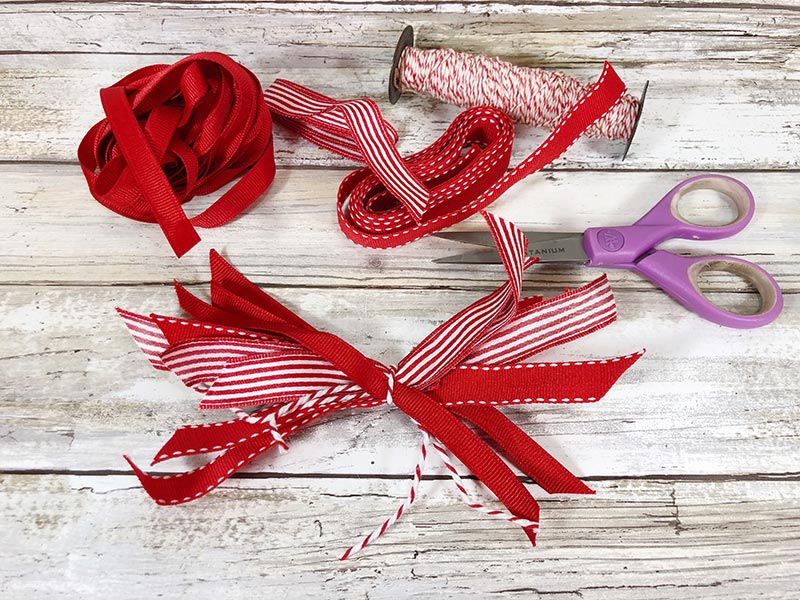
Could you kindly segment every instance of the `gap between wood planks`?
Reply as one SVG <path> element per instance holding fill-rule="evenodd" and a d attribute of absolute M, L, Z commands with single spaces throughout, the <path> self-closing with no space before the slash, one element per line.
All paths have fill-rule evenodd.
<path fill-rule="evenodd" d="M 580 480 L 589 482 L 622 481 L 704 482 L 800 481 L 800 471 L 796 472 L 774 473 L 714 474 L 655 474 L 606 476 L 602 475 L 582 476 Z M 408 480 L 410 475 L 400 474 L 358 473 L 296 473 L 274 472 L 239 472 L 231 475 L 229 479 L 259 480 L 278 479 L 302 479 L 363 480 L 367 479 L 384 480 Z M 0 475 L 13 475 L 30 476 L 53 475 L 95 477 L 114 476 L 134 476 L 133 472 L 129 470 L 101 469 L 97 470 L 57 469 L 7 469 L 0 469 Z M 442 474 L 424 475 L 424 480 L 437 481 L 448 481 L 450 476 Z M 517 477 L 521 481 L 528 484 L 536 484 L 530 477 Z M 461 475 L 462 479 L 477 481 L 476 475 Z M 180 474 L 178 472 L 165 471 L 157 473 L 159 476 Z"/>
<path fill-rule="evenodd" d="M 729 167 L 716 169 L 702 168 L 677 169 L 670 166 L 642 167 L 624 168 L 624 164 L 604 167 L 605 166 L 568 167 L 550 166 L 541 169 L 535 173 L 584 173 L 588 172 L 609 173 L 618 173 L 622 171 L 627 174 L 644 173 L 671 173 L 677 170 L 681 171 L 688 170 L 699 175 L 705 173 L 719 173 L 723 174 L 740 173 L 769 174 L 800 174 L 800 168 L 791 168 L 775 167 L 771 168 Z M 9 166 L 38 166 L 79 167 L 79 163 L 70 159 L 61 160 L 49 158 L 40 160 L 34 159 L 0 159 L 0 167 Z M 354 163 L 350 165 L 315 165 L 311 164 L 293 165 L 283 165 L 283 169 L 288 169 L 308 171 L 324 171 L 337 173 L 342 173 L 342 178 L 360 166 Z"/>
<path fill-rule="evenodd" d="M 738 9 L 783 10 L 793 12 L 800 12 L 800 6 L 792 3 L 738 2 L 731 0 L 710 0 L 705 2 L 694 0 L 539 0 L 536 4 L 540 6 L 568 8 L 587 6 L 599 7 L 652 8 L 711 9 Z M 347 9 L 368 4 L 374 9 L 370 12 L 395 12 L 396 2 L 366 2 L 362 0 L 326 0 L 322 2 L 313 0 L 302 2 L 295 0 L 272 0 L 265 2 L 258 0 L 238 0 L 230 2 L 219 0 L 181 0 L 159 1 L 153 0 L 145 4 L 153 5 L 180 6 L 194 6 L 205 8 L 211 5 L 222 5 L 227 6 L 259 4 L 284 5 L 292 6 L 295 11 L 304 5 L 309 7 L 307 12 L 316 12 L 316 4 Z M 494 0 L 473 0 L 469 2 L 449 0 L 403 0 L 402 6 L 422 7 L 429 6 L 431 11 L 445 6 L 477 9 L 481 7 L 504 6 L 511 8 L 530 5 L 529 0 L 505 0 L 501 2 Z M 4 4 L 15 5 L 47 5 L 70 4 L 75 0 L 6 0 Z M 92 4 L 103 5 L 131 4 L 130 0 L 95 0 Z M 425 11 L 416 11 L 425 15 Z"/>
<path fill-rule="evenodd" d="M 0 282 L 0 288 L 33 288 L 37 287 L 52 288 L 73 287 L 106 289 L 111 288 L 143 288 L 164 289 L 166 294 L 173 294 L 173 286 L 160 282 L 119 283 L 111 282 L 100 282 L 39 281 L 35 282 Z M 327 285 L 320 281 L 315 284 L 295 284 L 289 283 L 277 285 L 258 284 L 259 289 L 269 292 L 280 292 L 284 290 L 316 290 L 320 289 L 363 290 L 396 290 L 400 286 L 396 283 L 378 284 L 343 284 L 335 283 Z M 462 292 L 477 293 L 491 291 L 498 287 L 497 282 L 487 281 L 485 285 L 449 285 L 403 284 L 402 289 L 437 292 Z M 546 296 L 555 295 L 567 287 L 574 287 L 578 284 L 552 281 L 537 277 L 535 291 Z M 642 279 L 642 285 L 614 285 L 614 291 L 660 293 L 653 285 Z M 182 285 L 185 289 L 197 290 L 203 295 L 207 292 L 211 278 Z M 750 289 L 743 288 L 730 290 L 708 290 L 715 295 L 751 295 L 755 293 Z M 749 259 L 773 255 L 758 253 L 737 253 L 737 257 Z M 781 289 L 783 297 L 799 294 L 800 290 L 788 289 Z M 688 251 L 685 255 L 690 256 Z"/>

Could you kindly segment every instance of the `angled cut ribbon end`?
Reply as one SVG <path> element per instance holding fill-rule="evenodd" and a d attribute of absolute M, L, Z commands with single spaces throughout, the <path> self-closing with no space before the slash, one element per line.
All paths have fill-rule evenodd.
<path fill-rule="evenodd" d="M 153 367 L 159 370 L 169 370 L 160 358 L 169 344 L 161 329 L 152 317 L 143 315 L 117 307 L 116 311 L 123 321 L 129 333 L 139 348 L 151 363 Z"/>
<path fill-rule="evenodd" d="M 537 526 L 535 525 L 529 525 L 522 528 L 524 532 L 530 541 L 532 546 L 536 548 L 536 544 Z"/>
<path fill-rule="evenodd" d="M 598 384 L 598 388 L 596 391 L 596 400 L 602 399 L 624 373 L 635 363 L 641 358 L 645 351 L 643 348 L 641 351 L 632 354 L 603 361 L 599 361 L 599 365 L 604 366 L 603 375 L 597 378 Z"/>
<path fill-rule="evenodd" d="M 123 455 L 123 457 L 133 471 L 145 491 L 155 500 L 155 496 L 151 492 L 150 487 L 151 477 L 136 465 L 128 455 Z"/>

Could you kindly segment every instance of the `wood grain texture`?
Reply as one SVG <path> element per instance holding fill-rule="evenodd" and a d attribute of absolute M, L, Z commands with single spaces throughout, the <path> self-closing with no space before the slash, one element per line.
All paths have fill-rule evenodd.
<path fill-rule="evenodd" d="M 4 598 L 239 598 L 243 597 L 338 598 L 754 599 L 800 598 L 800 437 L 797 387 L 800 347 L 800 240 L 797 236 L 800 162 L 800 3 L 726 0 L 586 0 L 438 2 L 282 1 L 62 2 L 23 0 L 0 3 L 0 513 L 0 594 Z M 545 496 L 541 491 L 543 528 L 538 549 L 527 548 L 519 529 L 473 514 L 456 499 L 436 462 L 409 517 L 357 559 L 339 564 L 337 554 L 391 513 L 406 492 L 418 435 L 400 411 L 381 409 L 337 415 L 291 439 L 289 454 L 264 456 L 212 494 L 186 506 L 159 509 L 146 497 L 120 456 L 127 452 L 144 465 L 176 426 L 218 419 L 229 413 L 198 412 L 193 393 L 143 360 L 112 308 L 178 313 L 169 283 L 174 276 L 202 295 L 208 282 L 207 251 L 217 247 L 243 272 L 305 318 L 342 336 L 379 361 L 395 362 L 438 323 L 503 280 L 498 267 L 463 268 L 430 263 L 464 248 L 432 238 L 390 252 L 364 250 L 345 241 L 336 224 L 333 200 L 340 181 L 353 165 L 275 129 L 279 178 L 263 199 L 228 227 L 200 232 L 204 242 L 182 260 L 174 259 L 157 226 L 124 220 L 92 201 L 75 160 L 78 140 L 101 115 L 98 90 L 136 68 L 203 50 L 225 51 L 253 70 L 264 84 L 283 76 L 338 98 L 373 97 L 400 134 L 400 152 L 411 153 L 434 141 L 460 110 L 408 94 L 394 107 L 384 100 L 389 61 L 399 30 L 413 23 L 419 44 L 497 55 L 517 64 L 559 69 L 589 82 L 610 58 L 634 94 L 651 82 L 640 130 L 625 163 L 620 142 L 580 141 L 552 169 L 523 181 L 492 207 L 493 211 L 531 229 L 570 230 L 635 221 L 675 183 L 699 171 L 726 170 L 753 188 L 758 209 L 751 227 L 734 238 L 705 243 L 668 242 L 674 252 L 733 254 L 757 262 L 774 274 L 786 293 L 785 314 L 768 328 L 743 333 L 703 323 L 634 274 L 610 272 L 619 305 L 619 322 L 595 335 L 541 355 L 548 360 L 624 354 L 647 346 L 648 352 L 602 401 L 591 405 L 518 407 L 506 414 L 598 491 L 594 497 Z M 537 265 L 525 277 L 526 291 L 549 294 L 590 281 L 597 270 Z M 753 304 L 740 281 L 711 276 L 705 284 L 713 299 L 732 307 Z M 519 127 L 513 162 L 531 152 L 546 132 Z M 192 215 L 211 203 L 212 196 L 187 205 Z M 458 226 L 464 230 L 484 227 L 476 216 Z M 160 469 L 178 470 L 199 462 L 164 463 Z M 712 207 L 703 204 L 694 214 L 703 219 Z"/>
<path fill-rule="evenodd" d="M 271 286 L 493 289 L 505 277 L 498 266 L 439 265 L 431 260 L 466 251 L 465 246 L 434 238 L 427 238 L 395 250 L 372 250 L 355 246 L 343 236 L 336 221 L 335 194 L 347 170 L 281 169 L 268 193 L 236 221 L 219 229 L 199 230 L 204 241 L 181 260 L 175 258 L 157 225 L 129 221 L 107 210 L 92 199 L 78 168 L 67 165 L 0 165 L 0 254 L 4 262 L 0 282 L 11 284 L 163 284 L 175 278 L 184 283 L 208 282 L 208 249 L 219 249 L 254 282 Z M 531 230 L 580 231 L 588 226 L 611 226 L 634 222 L 673 186 L 694 172 L 551 172 L 536 174 L 521 182 L 490 207 L 491 211 Z M 662 247 L 691 254 L 725 253 L 753 260 L 771 271 L 788 294 L 800 289 L 800 272 L 797 265 L 800 242 L 797 237 L 797 173 L 734 172 L 754 191 L 757 209 L 751 225 L 735 237 L 711 242 L 669 241 Z M 577 286 L 599 275 L 598 271 L 562 265 L 539 265 L 526 275 L 533 285 Z M 652 286 L 637 275 L 619 271 L 609 274 L 615 289 L 653 290 Z M 739 283 L 724 277 L 709 278 L 708 289 L 735 291 Z M 216 195 L 194 199 L 186 208 L 194 215 L 210 204 Z M 696 203 L 688 215 L 704 220 L 716 205 Z M 486 229 L 482 217 L 476 216 L 458 225 L 462 229 Z"/>
<path fill-rule="evenodd" d="M 7 541 L 0 549 L 0 575 L 6 582 L 5 592 L 13 597 L 61 598 L 70 597 L 142 598 L 146 589 L 167 597 L 245 597 L 273 590 L 292 598 L 492 598 L 641 599 L 750 598 L 783 599 L 796 597 L 800 498 L 797 481 L 695 482 L 669 480 L 613 481 L 598 483 L 596 497 L 550 497 L 542 502 L 544 528 L 537 548 L 526 547 L 519 529 L 479 517 L 458 502 L 441 481 L 423 483 L 423 496 L 410 514 L 365 553 L 343 564 L 336 561 L 338 553 L 397 506 L 406 490 L 403 482 L 370 480 L 290 479 L 277 482 L 238 479 L 227 482 L 219 492 L 191 505 L 165 508 L 152 505 L 130 476 L 82 477 L 38 476 L 2 476 L 0 506 L 8 520 Z"/>

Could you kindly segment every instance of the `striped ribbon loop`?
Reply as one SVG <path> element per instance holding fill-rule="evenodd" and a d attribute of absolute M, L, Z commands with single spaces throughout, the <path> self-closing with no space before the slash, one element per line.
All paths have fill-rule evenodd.
<path fill-rule="evenodd" d="M 380 174 L 381 181 L 389 192 L 397 198 L 418 223 L 429 209 L 430 192 L 416 174 L 410 170 L 395 147 L 398 137 L 393 127 L 383 119 L 375 102 L 368 99 L 338 101 L 286 80 L 278 79 L 265 90 L 264 97 L 274 116 L 281 122 L 309 141 L 343 156 L 367 164 L 372 171 Z"/>
<path fill-rule="evenodd" d="M 496 451 L 501 448 L 516 466 L 550 493 L 591 493 L 590 489 L 498 410 L 499 405 L 519 404 L 593 402 L 602 397 L 641 353 L 612 359 L 561 363 L 523 363 L 538 351 L 578 338 L 611 323 L 617 314 L 606 277 L 551 299 L 520 298 L 522 272 L 536 261 L 526 257 L 526 241 L 517 228 L 502 219 L 485 214 L 509 276 L 507 282 L 441 324 L 393 368 L 371 360 L 337 336 L 315 329 L 255 286 L 213 251 L 211 257 L 212 283 L 211 303 L 206 303 L 176 284 L 181 305 L 194 320 L 119 311 L 133 338 L 156 369 L 173 371 L 184 383 L 202 393 L 201 408 L 233 408 L 237 418 L 224 422 L 180 427 L 157 454 L 152 464 L 183 456 L 217 454 L 195 470 L 171 475 L 146 474 L 128 459 L 146 491 L 158 504 L 180 504 L 203 496 L 271 447 L 286 449 L 288 436 L 335 411 L 392 404 L 412 418 L 422 432 L 421 453 L 407 498 L 389 519 L 345 553 L 345 559 L 376 539 L 414 502 L 430 446 L 444 463 L 458 491 L 472 508 L 520 526 L 533 543 L 540 519 L 538 503 Z M 499 498 L 505 509 L 490 508 L 469 499 L 457 468 L 456 458 Z M 482 430 L 487 438 L 479 437 L 466 423 Z"/>

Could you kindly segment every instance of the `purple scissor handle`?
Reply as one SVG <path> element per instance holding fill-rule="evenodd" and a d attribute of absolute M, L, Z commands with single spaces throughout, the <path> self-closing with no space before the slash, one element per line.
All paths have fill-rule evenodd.
<path fill-rule="evenodd" d="M 784 306 L 780 288 L 771 275 L 757 265 L 741 259 L 725 256 L 709 256 L 687 257 L 654 248 L 667 239 L 679 238 L 698 240 L 711 240 L 729 237 L 743 230 L 752 219 L 754 212 L 754 199 L 750 190 L 740 181 L 724 175 L 708 174 L 690 178 L 677 185 L 644 216 L 631 226 L 586 229 L 582 243 L 589 259 L 588 266 L 628 269 L 639 273 L 703 318 L 721 325 L 738 328 L 752 328 L 765 325 L 776 319 Z M 757 313 L 747 315 L 731 312 L 712 303 L 703 294 L 698 285 L 698 275 L 704 271 L 723 271 L 738 275 L 752 284 L 760 296 L 761 305 Z M 719 226 L 693 224 L 679 213 L 678 204 L 683 194 L 700 189 L 713 190 L 725 195 L 736 207 L 738 216 L 730 223 Z"/>

